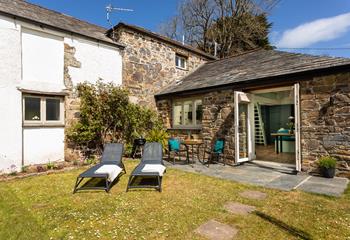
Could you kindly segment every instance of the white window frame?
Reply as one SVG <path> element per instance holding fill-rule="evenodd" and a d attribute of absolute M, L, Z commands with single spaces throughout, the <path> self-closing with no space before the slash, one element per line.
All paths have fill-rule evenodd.
<path fill-rule="evenodd" d="M 188 57 L 181 55 L 176 53 L 175 58 L 175 62 L 176 68 L 178 68 L 182 70 L 187 70 L 187 65 Z M 180 59 L 180 61 L 183 60 L 184 62 L 184 67 L 181 67 L 181 65 L 178 65 L 178 63 L 177 59 Z"/>
<path fill-rule="evenodd" d="M 175 129 L 201 129 L 202 125 L 202 122 L 201 124 L 197 124 L 196 121 L 197 115 L 196 114 L 197 101 L 201 101 L 203 107 L 203 100 L 200 98 L 187 98 L 185 99 L 177 99 L 173 101 L 172 108 L 172 127 Z M 185 102 L 187 102 L 190 101 L 192 102 L 192 124 L 188 125 L 186 125 L 184 124 L 185 114 L 184 108 Z M 181 110 L 182 116 L 181 114 L 181 119 L 182 123 L 179 125 L 175 125 L 175 105 L 181 105 L 182 109 Z"/>
<path fill-rule="evenodd" d="M 56 96 L 44 96 L 36 95 L 26 94 L 22 96 L 22 101 L 23 111 L 22 116 L 23 126 L 64 126 L 65 122 L 64 101 L 64 97 Z M 28 98 L 26 97 L 35 98 L 39 98 L 40 100 L 40 120 L 37 121 L 33 120 L 25 120 L 25 98 Z M 46 120 L 46 100 L 48 99 L 56 99 L 60 100 L 60 119 L 56 121 L 54 120 Z"/>

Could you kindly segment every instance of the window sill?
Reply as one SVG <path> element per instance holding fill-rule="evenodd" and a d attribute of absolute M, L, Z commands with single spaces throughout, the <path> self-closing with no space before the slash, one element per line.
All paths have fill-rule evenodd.
<path fill-rule="evenodd" d="M 66 124 L 60 123 L 54 123 L 50 124 L 44 123 L 46 124 L 40 123 L 25 123 L 22 125 L 24 128 L 29 127 L 33 127 L 44 128 L 48 128 L 63 127 L 64 129 L 65 125 Z"/>
<path fill-rule="evenodd" d="M 176 66 L 176 70 L 177 69 L 184 71 L 189 71 L 188 68 L 183 68 Z"/>
<path fill-rule="evenodd" d="M 202 126 L 174 126 L 176 127 L 169 128 L 166 130 L 202 130 Z"/>

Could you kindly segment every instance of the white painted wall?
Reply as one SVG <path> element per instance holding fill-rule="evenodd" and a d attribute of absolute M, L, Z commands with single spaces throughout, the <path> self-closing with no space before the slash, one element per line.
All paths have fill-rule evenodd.
<path fill-rule="evenodd" d="M 19 84 L 21 77 L 21 62 L 20 27 L 13 22 L 10 18 L 0 16 L 0 57 L 1 61 L 0 68 L 0 172 L 10 172 L 12 167 L 16 171 L 21 169 L 21 165 L 22 153 L 21 149 L 22 144 L 21 113 L 21 93 L 16 89 L 16 85 Z"/>
<path fill-rule="evenodd" d="M 24 155 L 25 165 L 39 164 L 64 160 L 64 128 L 52 128 L 44 127 L 42 128 L 37 127 L 33 128 L 24 128 L 24 137 L 25 141 L 24 148 Z"/>
<path fill-rule="evenodd" d="M 63 79 L 64 71 L 64 47 L 63 38 L 55 35 L 33 30 L 25 28 L 22 28 L 22 48 L 23 80 L 24 83 L 29 82 L 43 83 L 55 85 L 60 85 L 64 89 L 64 83 Z"/>
<path fill-rule="evenodd" d="M 75 37 L 76 38 L 65 38 L 65 43 L 72 47 L 75 47 L 76 51 L 75 56 L 77 60 L 81 62 L 81 68 L 69 67 L 69 73 L 71 77 L 73 84 L 75 85 L 83 82 L 96 83 L 97 80 L 101 79 L 105 82 L 112 82 L 118 85 L 122 85 L 122 57 L 120 53 L 116 48 L 108 46 L 104 44 L 98 43 Z"/>
<path fill-rule="evenodd" d="M 65 88 L 64 83 L 64 42 L 76 48 L 75 58 L 81 62 L 82 68 L 69 68 L 69 73 L 75 86 L 79 83 L 86 81 L 93 83 L 100 79 L 117 84 L 122 84 L 122 57 L 118 48 L 87 40 L 82 37 L 72 36 L 65 33 L 41 28 L 33 24 L 12 19 L 0 15 L 0 57 L 1 61 L 0 70 L 0 172 L 20 171 L 23 157 L 24 165 L 45 163 L 64 159 L 64 128 L 40 127 L 22 128 L 22 93 L 17 88 L 40 91 L 55 92 Z"/>

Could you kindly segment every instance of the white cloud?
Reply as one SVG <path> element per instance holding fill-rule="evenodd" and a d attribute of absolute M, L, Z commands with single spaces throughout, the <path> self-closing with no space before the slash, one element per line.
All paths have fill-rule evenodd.
<path fill-rule="evenodd" d="M 314 21 L 305 23 L 300 25 L 295 28 L 286 30 L 282 35 L 281 39 L 275 44 L 280 48 L 300 48 L 307 47 L 311 45 L 316 43 L 321 42 L 332 40 L 340 37 L 347 32 L 350 28 L 350 13 L 346 13 L 334 17 L 326 18 L 319 19 Z"/>

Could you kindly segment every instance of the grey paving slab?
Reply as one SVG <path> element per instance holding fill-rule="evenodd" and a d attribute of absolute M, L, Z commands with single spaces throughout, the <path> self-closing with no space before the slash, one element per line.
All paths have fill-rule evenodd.
<path fill-rule="evenodd" d="M 265 187 L 277 189 L 281 190 L 288 191 L 292 190 L 308 177 L 307 175 L 294 175 L 284 174 L 286 175 L 282 175 L 270 182 L 265 185 Z"/>
<path fill-rule="evenodd" d="M 335 178 L 331 179 L 327 178 L 317 177 L 312 176 L 310 179 L 298 187 L 297 189 L 302 190 L 306 192 L 308 192 L 327 195 L 334 196 L 341 196 L 344 192 L 347 187 L 349 180 L 345 178 Z"/>
<path fill-rule="evenodd" d="M 239 203 L 237 202 L 229 202 L 225 204 L 224 207 L 228 212 L 239 215 L 246 215 L 254 211 L 255 211 L 256 207 Z"/>
<path fill-rule="evenodd" d="M 199 234 L 204 237 L 211 240 L 229 240 L 234 239 L 234 238 L 238 232 L 238 230 L 234 227 L 221 223 L 215 220 L 211 220 L 207 222 L 198 227 L 195 231 L 198 235 Z"/>
<path fill-rule="evenodd" d="M 267 194 L 263 192 L 258 191 L 254 191 L 249 190 L 239 193 L 239 195 L 245 198 L 259 200 L 263 200 L 267 198 Z"/>
<path fill-rule="evenodd" d="M 349 181 L 345 178 L 339 178 L 329 179 L 305 175 L 301 175 L 291 174 L 292 171 L 288 170 L 288 167 L 285 167 L 274 169 L 272 165 L 265 165 L 259 162 L 260 163 L 249 163 L 239 166 L 224 166 L 221 164 L 213 164 L 208 167 L 199 163 L 188 165 L 177 165 L 167 164 L 168 167 L 179 169 L 185 171 L 233 181 L 242 183 L 255 185 L 270 188 L 288 191 L 296 188 L 303 191 L 333 196 L 340 196 L 346 189 Z"/>

